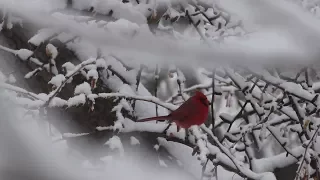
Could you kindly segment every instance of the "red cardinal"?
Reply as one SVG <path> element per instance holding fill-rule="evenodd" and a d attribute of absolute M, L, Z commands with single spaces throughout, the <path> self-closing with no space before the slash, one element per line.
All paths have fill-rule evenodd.
<path fill-rule="evenodd" d="M 209 104 L 209 102 L 204 94 L 199 91 L 197 91 L 195 95 L 190 98 L 185 102 L 177 109 L 166 116 L 153 117 L 144 119 L 138 120 L 138 122 L 143 122 L 155 120 L 168 120 L 171 122 L 175 122 L 179 128 L 186 128 L 186 129 L 193 125 L 199 125 L 203 124 L 206 120 L 208 116 L 209 108 L 208 110 Z"/>

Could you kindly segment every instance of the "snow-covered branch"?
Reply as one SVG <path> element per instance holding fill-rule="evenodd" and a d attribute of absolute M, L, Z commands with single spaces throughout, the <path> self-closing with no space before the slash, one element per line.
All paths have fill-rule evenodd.
<path fill-rule="evenodd" d="M 163 107 L 171 111 L 175 110 L 179 106 L 174 105 L 170 103 L 167 103 L 163 102 L 157 98 L 153 96 L 142 96 L 126 94 L 116 93 L 99 93 L 97 96 L 97 97 L 102 98 L 109 98 L 116 97 L 130 99 L 139 100 L 144 101 L 151 102 L 158 105 Z"/>

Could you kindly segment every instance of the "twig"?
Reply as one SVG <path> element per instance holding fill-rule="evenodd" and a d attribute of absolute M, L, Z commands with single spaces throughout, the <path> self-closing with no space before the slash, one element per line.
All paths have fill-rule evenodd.
<path fill-rule="evenodd" d="M 298 160 L 299 160 L 300 156 L 298 157 L 294 155 L 291 151 L 292 150 L 290 150 L 285 147 L 286 145 L 286 143 L 283 144 L 276 136 L 274 132 L 270 129 L 271 128 L 267 126 L 266 128 L 268 129 L 268 130 L 277 141 L 283 148 L 286 152 Z"/>
<path fill-rule="evenodd" d="M 35 100 L 39 100 L 41 99 L 37 96 L 39 95 L 37 95 L 22 88 L 15 86 L 5 83 L 1 83 L 0 81 L 0 88 L 2 88 L 17 92 L 18 93 L 23 94 L 32 98 Z"/>
<path fill-rule="evenodd" d="M 138 92 L 140 82 L 141 78 L 142 71 L 143 69 L 143 65 L 140 66 L 140 71 L 139 69 L 138 74 L 136 78 L 136 92 Z M 133 110 L 135 110 L 136 101 L 134 99 L 132 106 Z"/>
<path fill-rule="evenodd" d="M 215 120 L 214 106 L 214 102 L 215 98 L 214 99 L 215 92 L 214 94 L 215 90 L 215 79 L 214 81 L 215 75 L 215 70 L 214 68 L 212 75 L 212 96 L 210 105 L 211 109 L 212 117 L 212 132 L 214 135 Z"/>
<path fill-rule="evenodd" d="M 209 160 L 208 158 L 207 161 L 205 163 L 202 167 L 202 171 L 200 180 L 204 180 L 203 179 L 207 165 L 207 164 Z"/>
<path fill-rule="evenodd" d="M 193 25 L 200 36 L 205 43 L 210 46 L 209 42 L 208 41 L 201 32 L 198 27 L 198 22 L 197 24 L 195 23 L 190 15 L 188 10 L 187 9 L 185 13 L 189 20 L 192 25 Z"/>
<path fill-rule="evenodd" d="M 65 79 L 59 87 L 54 90 L 54 92 L 44 104 L 43 106 L 45 107 L 49 105 L 53 98 L 58 95 L 58 94 L 69 80 L 71 78 L 75 75 L 86 66 L 89 65 L 93 64 L 95 63 L 95 59 L 94 61 L 87 61 L 89 60 L 85 61 L 78 65 L 73 72 L 69 73 L 65 78 Z"/>
<path fill-rule="evenodd" d="M 157 99 L 158 88 L 159 74 L 158 64 L 156 65 L 155 76 L 155 96 Z M 156 112 L 156 116 L 159 116 L 158 111 L 158 106 L 159 105 L 155 104 Z"/>
<path fill-rule="evenodd" d="M 239 164 L 237 159 L 232 155 L 228 149 L 221 144 L 217 138 L 217 137 L 214 136 L 211 131 L 207 130 L 209 129 L 201 125 L 201 129 L 202 129 L 209 135 L 210 139 L 212 139 L 215 144 L 220 150 L 220 151 L 228 157 L 232 162 L 235 166 L 238 171 L 238 174 L 241 176 L 254 179 L 259 179 L 262 175 L 257 174 L 250 170 Z"/>
<path fill-rule="evenodd" d="M 97 97 L 98 98 L 105 98 L 116 97 L 120 97 L 128 99 L 132 99 L 144 101 L 153 103 L 163 107 L 171 111 L 173 111 L 178 108 L 178 107 L 170 103 L 167 103 L 163 102 L 157 98 L 153 96 L 139 96 L 126 94 L 116 93 L 99 93 Z"/>
<path fill-rule="evenodd" d="M 297 180 L 299 177 L 300 172 L 302 168 L 304 162 L 306 158 L 307 150 L 308 150 L 310 146 L 317 134 L 319 130 L 320 126 L 319 124 L 316 130 L 311 139 L 307 145 L 305 149 L 304 154 L 302 158 L 303 158 L 302 161 L 299 166 L 297 172 L 297 176 L 296 174 L 295 180 Z"/>
<path fill-rule="evenodd" d="M 179 92 L 178 93 L 182 98 L 185 103 L 186 99 L 184 98 L 182 89 L 181 84 L 182 83 L 179 78 L 179 72 L 178 68 L 176 68 L 177 78 L 177 83 L 179 88 Z"/>
<path fill-rule="evenodd" d="M 302 130 L 304 133 L 307 139 L 310 139 L 309 135 L 305 132 L 305 130 L 303 126 L 304 123 L 303 122 L 304 116 L 299 109 L 300 108 L 298 104 L 293 98 L 293 97 L 289 95 L 288 97 L 291 103 L 292 107 L 294 110 L 299 120 L 299 122 L 301 126 Z"/>
<path fill-rule="evenodd" d="M 130 83 L 121 75 L 116 71 L 113 69 L 111 65 L 110 65 L 106 68 L 111 71 L 113 75 L 115 75 L 124 83 L 130 85 Z"/>
<path fill-rule="evenodd" d="M 241 115 L 249 101 L 246 101 L 242 107 L 241 108 L 241 109 L 236 115 L 233 119 L 229 126 L 227 130 L 224 134 L 225 134 L 221 140 L 220 142 L 223 142 L 226 137 L 226 134 L 230 131 L 233 124 L 236 120 Z"/>

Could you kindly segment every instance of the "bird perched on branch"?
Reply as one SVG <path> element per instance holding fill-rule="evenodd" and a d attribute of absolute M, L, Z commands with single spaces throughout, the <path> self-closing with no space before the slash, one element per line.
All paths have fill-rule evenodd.
<path fill-rule="evenodd" d="M 138 120 L 137 122 L 143 122 L 157 120 L 167 120 L 170 122 L 175 122 L 177 126 L 179 132 L 179 128 L 183 128 L 188 129 L 190 126 L 195 125 L 199 125 L 203 124 L 206 120 L 208 116 L 209 108 L 209 102 L 207 98 L 202 92 L 198 91 L 190 98 L 185 102 L 177 109 L 166 116 L 162 116 L 154 117 Z"/>

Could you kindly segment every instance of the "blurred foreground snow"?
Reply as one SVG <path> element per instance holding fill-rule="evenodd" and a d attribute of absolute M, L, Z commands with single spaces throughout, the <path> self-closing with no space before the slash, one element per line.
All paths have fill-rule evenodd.
<path fill-rule="evenodd" d="M 58 180 L 66 179 L 70 180 L 75 179 L 111 179 L 130 179 L 134 180 L 149 179 L 165 179 L 169 180 L 188 179 L 192 179 L 192 176 L 184 173 L 173 171 L 169 169 L 157 169 L 147 164 L 147 159 L 124 158 L 115 160 L 110 156 L 101 159 L 104 164 L 98 167 L 93 165 L 83 157 L 75 152 L 71 152 L 66 142 L 62 141 L 52 143 L 50 138 L 45 134 L 43 129 L 39 128 L 39 124 L 33 119 L 26 116 L 22 119 L 18 118 L 21 114 L 18 109 L 12 105 L 4 104 L 4 100 L 2 96 L 0 103 L 0 110 L 1 114 L 0 123 L 0 179 L 6 179 L 17 180 L 21 179 Z M 126 152 L 127 156 L 131 152 Z"/>
<path fill-rule="evenodd" d="M 103 179 L 115 180 L 122 179 L 141 180 L 146 179 L 160 180 L 164 179 L 169 180 L 188 180 L 200 178 L 202 167 L 195 156 L 191 156 L 192 148 L 173 142 L 169 142 L 162 138 L 158 139 L 160 144 L 170 151 L 170 153 L 178 159 L 183 167 L 184 171 L 167 168 L 165 162 L 159 159 L 159 163 L 164 168 L 155 167 L 149 163 L 148 158 L 140 159 L 146 155 L 132 156 L 130 152 L 124 151 L 124 155 L 119 158 L 108 156 L 100 158 L 101 163 L 97 165 L 93 165 L 84 157 L 70 148 L 65 140 L 52 143 L 52 139 L 45 133 L 47 124 L 44 120 L 37 120 L 27 115 L 19 108 L 13 105 L 7 97 L 6 92 L 0 91 L 0 112 L 1 116 L 0 121 L 0 179 L 21 180 L 19 179 L 28 180 L 36 179 L 43 180 L 61 180 L 66 179 L 71 180 L 92 179 L 96 180 Z M 229 173 L 219 167 L 219 172 L 222 172 L 218 174 L 219 179 L 241 179 L 239 176 Z M 107 145 L 122 148 L 121 141 L 109 140 Z"/>

